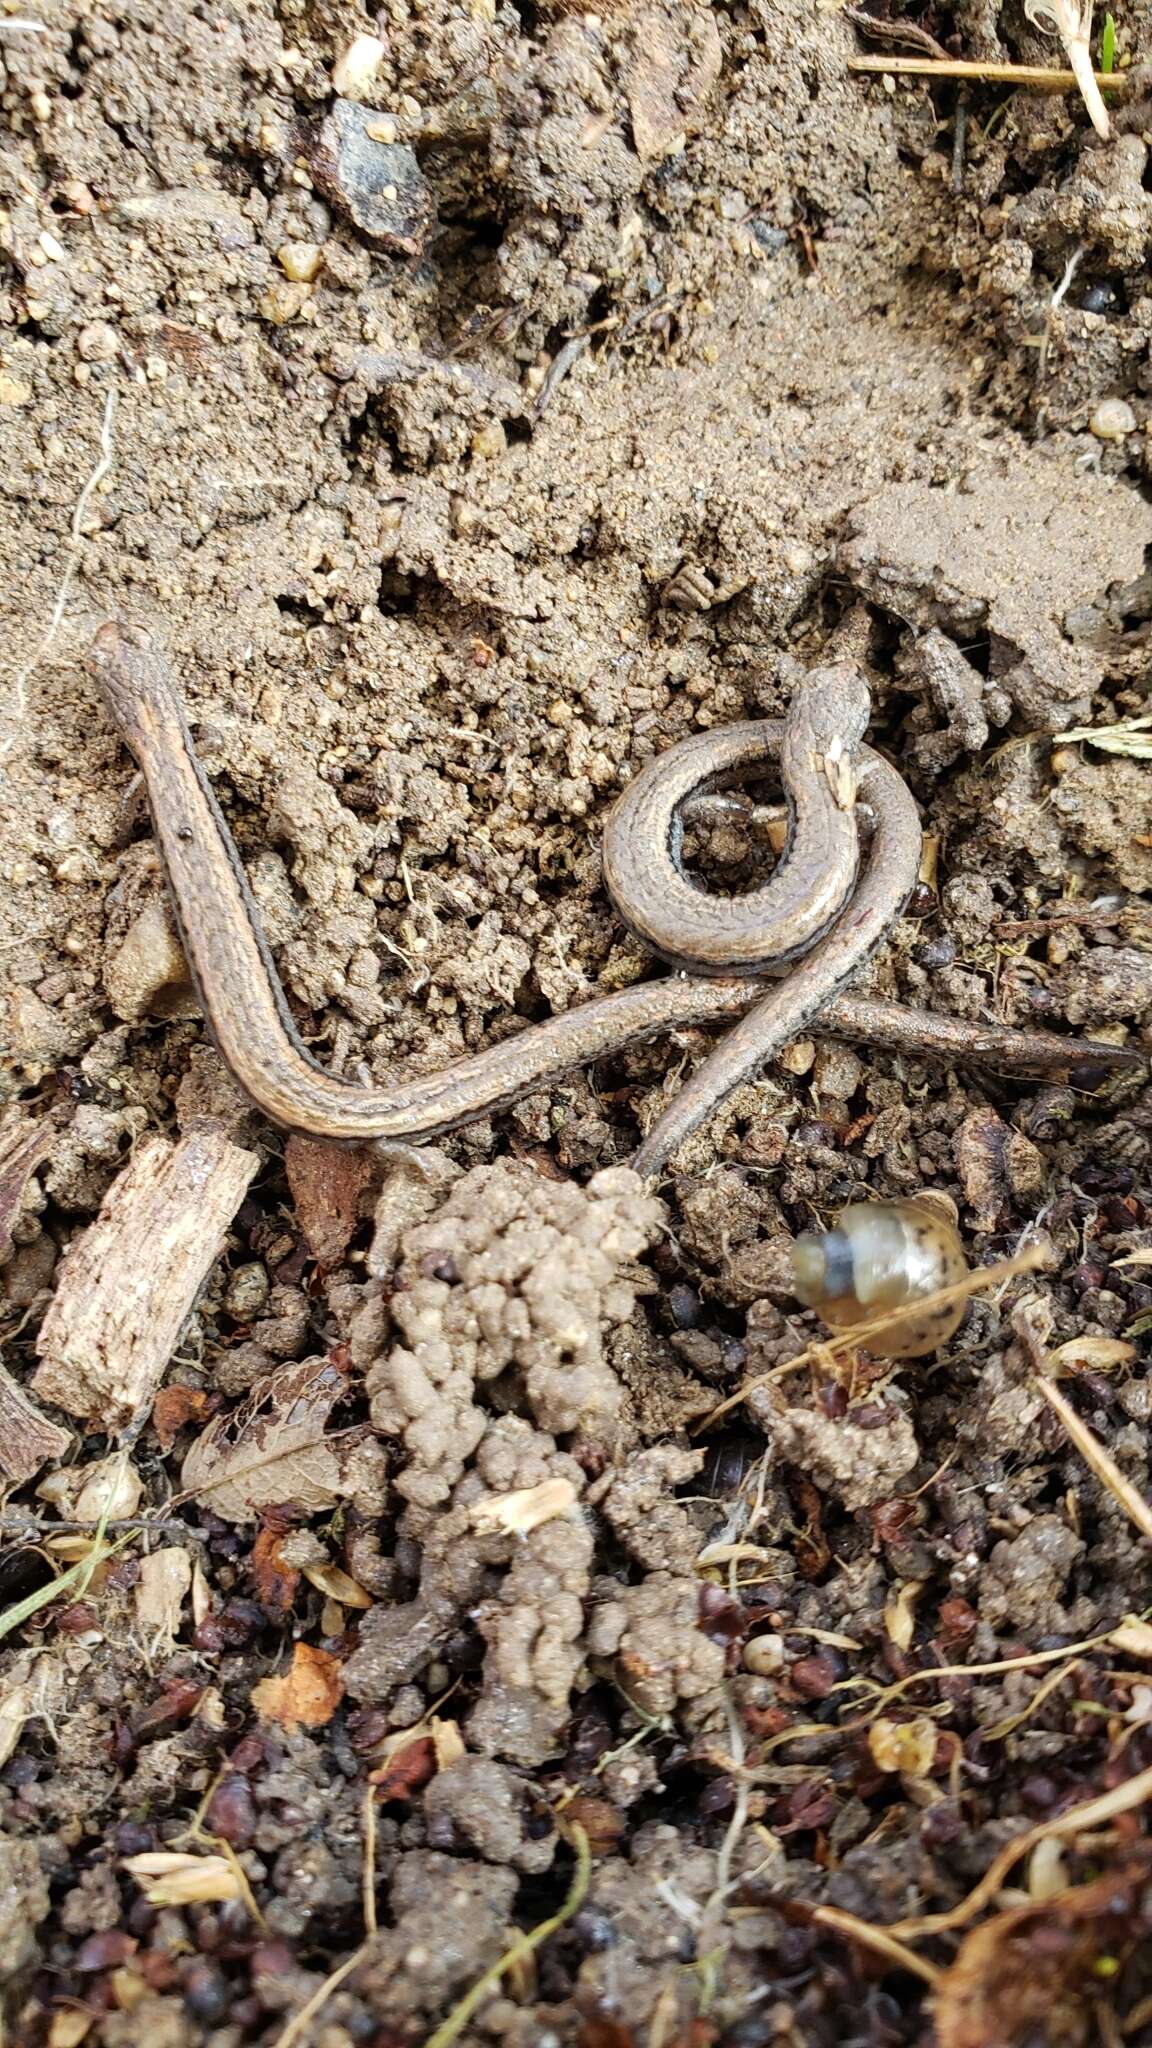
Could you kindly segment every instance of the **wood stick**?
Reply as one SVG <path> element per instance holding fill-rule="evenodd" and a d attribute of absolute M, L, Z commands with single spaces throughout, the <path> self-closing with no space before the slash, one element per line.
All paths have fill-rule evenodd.
<path fill-rule="evenodd" d="M 31 1382 L 35 1392 L 105 1433 L 123 1431 L 146 1413 L 208 1273 L 223 1248 L 224 1235 L 258 1166 L 257 1157 L 216 1132 L 194 1132 L 174 1144 L 158 1137 L 143 1144 L 108 1192 L 96 1221 L 73 1242 L 61 1263 L 57 1288 L 36 1341 L 41 1362 Z"/>
<path fill-rule="evenodd" d="M 0 1476 L 8 1485 L 19 1486 L 35 1474 L 44 1463 L 64 1457 L 73 1440 L 71 1432 L 48 1419 L 20 1384 L 0 1364 Z"/>

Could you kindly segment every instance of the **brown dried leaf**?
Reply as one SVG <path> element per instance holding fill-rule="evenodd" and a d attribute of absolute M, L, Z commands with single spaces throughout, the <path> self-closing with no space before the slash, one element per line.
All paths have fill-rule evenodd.
<path fill-rule="evenodd" d="M 298 1220 L 313 1257 L 323 1266 L 333 1266 L 340 1260 L 360 1220 L 361 1196 L 374 1174 L 375 1163 L 366 1148 L 341 1145 L 294 1135 L 289 1138 L 285 1150 L 285 1166 Z"/>
<path fill-rule="evenodd" d="M 328 1438 L 324 1432 L 331 1410 L 347 1391 L 344 1376 L 329 1357 L 288 1362 L 264 1378 L 234 1412 L 215 1419 L 190 1448 L 181 1470 L 182 1487 L 225 1520 L 251 1523 L 264 1509 L 291 1504 L 307 1515 L 330 1510 L 343 1498 L 372 1493 L 379 1499 L 385 1484 L 385 1456 L 369 1428 L 354 1428 Z"/>
<path fill-rule="evenodd" d="M 384 1764 L 370 1774 L 380 1803 L 407 1799 L 430 1782 L 439 1769 L 434 1741 L 430 1734 L 406 1730 L 403 1743 Z"/>
<path fill-rule="evenodd" d="M 252 1689 L 251 1700 L 261 1718 L 275 1721 L 285 1726 L 323 1727 L 332 1717 L 343 1698 L 344 1686 L 340 1663 L 330 1652 L 302 1643 L 294 1645 L 292 1666 L 287 1674 L 263 1679 Z"/>
<path fill-rule="evenodd" d="M 250 1565 L 260 1602 L 271 1620 L 282 1620 L 291 1610 L 301 1577 L 299 1569 L 285 1564 L 280 1552 L 285 1532 L 277 1527 L 265 1526 L 258 1531 L 251 1554 Z"/>

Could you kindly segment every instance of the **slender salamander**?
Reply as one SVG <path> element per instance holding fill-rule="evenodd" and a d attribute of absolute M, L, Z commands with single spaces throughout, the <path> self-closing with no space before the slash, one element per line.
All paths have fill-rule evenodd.
<path fill-rule="evenodd" d="M 432 1074 L 377 1087 L 345 1082 L 313 1061 L 293 1023 L 236 847 L 196 754 L 171 671 L 144 631 L 109 621 L 96 635 L 90 663 L 112 717 L 142 771 L 188 965 L 213 1039 L 242 1088 L 274 1123 L 301 1133 L 331 1140 L 421 1142 L 469 1123 L 625 1046 L 678 1028 L 732 1018 L 737 1020 L 648 1133 L 632 1164 L 653 1177 L 684 1138 L 778 1049 L 809 1027 L 919 1055 L 1088 1081 L 1134 1057 L 1112 1046 L 943 1018 L 882 1001 L 849 999 L 842 992 L 897 919 L 917 878 L 922 836 L 913 799 L 896 770 L 861 742 L 869 710 L 867 687 L 855 662 L 834 662 L 807 675 L 783 722 L 761 721 L 694 734 L 645 767 L 619 800 L 604 834 L 604 878 L 617 912 L 648 946 L 688 973 L 644 983 L 590 1001 Z M 792 820 L 788 845 L 766 885 L 743 896 L 717 897 L 694 887 L 681 868 L 681 808 L 690 795 L 752 774 L 777 758 Z M 858 798 L 871 812 L 871 842 L 859 873 Z M 787 977 L 766 991 L 756 980 L 788 963 Z"/>

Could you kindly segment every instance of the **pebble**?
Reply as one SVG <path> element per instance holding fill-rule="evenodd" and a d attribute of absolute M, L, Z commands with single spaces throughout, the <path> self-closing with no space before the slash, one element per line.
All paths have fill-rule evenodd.
<path fill-rule="evenodd" d="M 407 144 L 383 142 L 377 139 L 384 116 L 341 97 L 323 123 L 311 165 L 316 184 L 334 205 L 341 208 L 366 237 L 395 254 L 419 255 L 423 250 L 436 220 L 432 194 L 412 150 Z"/>
<path fill-rule="evenodd" d="M 82 327 L 77 336 L 77 353 L 84 362 L 104 362 L 113 360 L 117 355 L 119 343 L 115 328 L 107 321 L 97 320 Z"/>
<path fill-rule="evenodd" d="M 1135 414 L 1126 401 L 1114 398 L 1102 401 L 1095 409 L 1089 421 L 1090 431 L 1099 439 L 1106 441 L 1119 441 L 1135 430 L 1137 424 Z"/>
<path fill-rule="evenodd" d="M 238 1267 L 230 1274 L 224 1297 L 224 1307 L 227 1314 L 238 1322 L 248 1323 L 261 1314 L 267 1305 L 270 1289 L 269 1277 L 263 1264 L 252 1262 Z"/>
<path fill-rule="evenodd" d="M 374 78 L 386 54 L 386 45 L 377 37 L 366 33 L 357 35 L 333 66 L 332 83 L 337 95 L 355 100 L 359 98 Z"/>
<path fill-rule="evenodd" d="M 772 1676 L 783 1668 L 785 1652 L 784 1640 L 779 1634 L 765 1634 L 754 1638 L 745 1644 L 742 1654 L 742 1661 L 747 1670 L 758 1676 Z"/>
<path fill-rule="evenodd" d="M 309 287 L 303 283 L 287 279 L 272 281 L 260 301 L 259 310 L 263 318 L 277 325 L 286 324 L 299 317 L 309 297 Z"/>
<path fill-rule="evenodd" d="M 307 284 L 313 282 L 323 266 L 323 248 L 318 244 L 306 241 L 287 241 L 278 248 L 276 254 L 287 278 L 293 282 Z"/>

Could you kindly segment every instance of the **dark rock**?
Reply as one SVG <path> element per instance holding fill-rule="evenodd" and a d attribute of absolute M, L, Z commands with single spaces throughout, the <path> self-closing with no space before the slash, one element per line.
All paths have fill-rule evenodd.
<path fill-rule="evenodd" d="M 317 186 L 332 203 L 346 213 L 361 233 L 392 253 L 415 256 L 421 253 L 436 222 L 433 196 L 411 148 L 402 143 L 387 143 L 374 139 L 372 132 L 383 120 L 378 111 L 338 98 L 320 130 L 310 163 Z"/>

